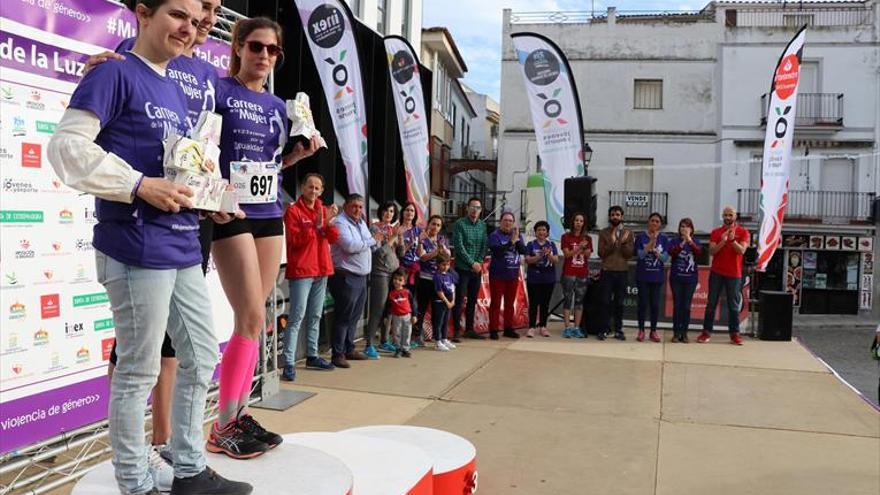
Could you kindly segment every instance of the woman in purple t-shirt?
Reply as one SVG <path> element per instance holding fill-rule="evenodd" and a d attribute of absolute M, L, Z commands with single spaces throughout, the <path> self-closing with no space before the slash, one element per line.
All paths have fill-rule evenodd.
<path fill-rule="evenodd" d="M 251 485 L 224 480 L 207 467 L 203 448 L 202 419 L 209 382 L 216 363 L 217 341 L 209 322 L 211 318 L 198 241 L 198 214 L 191 209 L 191 189 L 163 179 L 163 140 L 172 135 L 188 135 L 187 103 L 181 88 L 168 76 L 167 64 L 193 42 L 200 13 L 199 2 L 192 0 L 142 0 L 130 3 L 138 18 L 139 34 L 126 60 L 109 60 L 90 71 L 78 85 L 48 147 L 49 159 L 61 179 L 71 187 L 95 195 L 99 220 L 94 233 L 97 278 L 108 292 L 116 331 L 118 362 L 112 378 L 109 403 L 110 439 L 117 482 L 122 493 L 157 493 L 156 484 L 149 472 L 144 443 L 144 405 L 159 372 L 162 341 L 167 328 L 177 352 L 179 371 L 174 393 L 172 449 L 176 457 L 171 491 L 183 493 L 220 492 L 234 494 L 251 494 Z M 211 215 L 218 222 L 228 222 L 231 218 L 223 213 Z"/>
<path fill-rule="evenodd" d="M 696 259 L 702 252 L 702 247 L 699 241 L 693 237 L 694 227 L 691 218 L 682 218 L 678 226 L 678 237 L 669 242 L 669 253 L 672 260 L 669 281 L 673 299 L 673 326 L 674 334 L 671 342 L 689 343 L 687 334 L 690 323 L 691 303 L 698 281 L 698 272 Z"/>
<path fill-rule="evenodd" d="M 545 221 L 538 221 L 533 228 L 537 238 L 527 244 L 525 260 L 528 266 L 527 273 L 527 289 L 529 304 L 529 329 L 526 337 L 534 337 L 536 329 L 544 337 L 550 336 L 546 328 L 550 308 L 549 304 L 556 282 L 556 264 L 558 260 L 558 253 L 556 245 L 548 239 L 549 233 L 549 224 Z"/>
<path fill-rule="evenodd" d="M 435 291 L 433 277 L 437 270 L 437 263 L 436 259 L 442 252 L 449 257 L 450 253 L 447 241 L 440 234 L 443 224 L 442 217 L 434 215 L 429 218 L 427 229 L 419 235 L 418 250 L 420 269 L 417 285 L 417 307 L 422 308 L 428 308 L 430 303 L 435 299 Z M 417 337 L 416 343 L 423 346 L 425 333 L 423 329 L 426 310 L 422 310 L 419 315 L 416 326 Z"/>
<path fill-rule="evenodd" d="M 283 100 L 268 92 L 265 84 L 278 59 L 283 57 L 281 26 L 267 18 L 238 20 L 233 28 L 229 77 L 219 80 L 217 111 L 223 118 L 220 164 L 221 173 L 234 187 L 245 218 L 215 227 L 212 253 L 224 291 L 234 312 L 234 332 L 224 351 L 220 371 L 218 420 L 211 429 L 207 450 L 237 458 L 253 458 L 282 442 L 281 436 L 266 430 L 246 411 L 253 374 L 258 359 L 260 336 L 265 320 L 265 301 L 276 284 L 283 245 L 282 207 L 278 191 L 281 170 L 314 153 L 319 145 L 314 139 L 304 148 L 299 142 L 290 154 L 281 156 L 287 137 L 286 109 Z"/>
<path fill-rule="evenodd" d="M 664 265 L 669 257 L 667 247 L 668 241 L 665 235 L 660 232 L 663 221 L 662 216 L 656 212 L 649 215 L 647 231 L 637 235 L 635 242 L 635 248 L 637 255 L 638 319 L 639 330 L 637 340 L 641 342 L 645 340 L 645 321 L 646 313 L 650 312 L 650 341 L 659 342 L 660 338 L 657 332 L 657 325 L 659 314 L 659 302 L 664 280 Z"/>
<path fill-rule="evenodd" d="M 498 340 L 498 328 L 503 325 L 503 336 L 510 338 L 519 338 L 519 334 L 513 329 L 513 319 L 515 302 L 521 269 L 521 255 L 526 254 L 526 247 L 515 224 L 514 214 L 508 211 L 503 213 L 500 218 L 500 227 L 489 236 L 487 242 L 491 256 L 489 275 L 491 298 L 489 312 L 490 339 Z M 502 300 L 504 305 L 503 316 L 503 322 L 501 322 L 501 308 Z"/>

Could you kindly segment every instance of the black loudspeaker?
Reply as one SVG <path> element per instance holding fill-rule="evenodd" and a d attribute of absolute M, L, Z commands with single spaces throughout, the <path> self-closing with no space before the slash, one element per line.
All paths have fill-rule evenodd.
<path fill-rule="evenodd" d="M 570 228 L 570 220 L 574 213 L 581 212 L 587 214 L 587 229 L 595 227 L 597 220 L 597 211 L 596 178 L 589 176 L 583 176 L 581 177 L 573 177 L 565 179 L 564 184 L 564 224 L 566 228 Z"/>
<path fill-rule="evenodd" d="M 790 341 L 792 334 L 793 304 L 793 294 L 780 291 L 761 291 L 759 298 L 760 303 L 758 337 L 762 340 L 775 341 Z"/>

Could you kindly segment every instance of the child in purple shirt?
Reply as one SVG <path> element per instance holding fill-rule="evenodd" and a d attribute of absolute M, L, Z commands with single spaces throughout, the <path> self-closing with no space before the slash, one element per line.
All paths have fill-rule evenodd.
<path fill-rule="evenodd" d="M 435 296 L 432 305 L 432 317 L 431 321 L 434 334 L 435 346 L 438 351 L 447 351 L 457 348 L 447 337 L 449 312 L 454 305 L 456 278 L 453 273 L 449 271 L 450 259 L 447 253 L 443 252 L 436 256 L 437 270 L 433 275 L 433 281 Z"/>

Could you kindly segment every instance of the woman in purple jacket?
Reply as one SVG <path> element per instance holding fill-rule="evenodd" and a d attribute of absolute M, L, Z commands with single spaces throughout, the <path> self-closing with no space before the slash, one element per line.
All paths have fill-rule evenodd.
<path fill-rule="evenodd" d="M 638 257 L 637 266 L 638 310 L 638 320 L 639 330 L 637 340 L 641 342 L 645 339 L 645 315 L 650 310 L 650 341 L 659 342 L 660 338 L 657 332 L 657 324 L 659 313 L 659 302 L 664 280 L 664 265 L 669 257 L 667 246 L 669 240 L 660 231 L 663 222 L 661 214 L 654 212 L 649 217 L 647 231 L 637 235 L 635 242 L 635 249 Z"/>
<path fill-rule="evenodd" d="M 525 245 L 515 224 L 514 215 L 510 212 L 504 212 L 500 219 L 500 227 L 489 236 L 487 242 L 491 257 L 489 272 L 491 299 L 489 313 L 490 339 L 498 340 L 498 333 L 500 314 L 500 308 L 503 299 L 504 304 L 503 335 L 510 338 L 520 338 L 513 328 L 514 303 L 516 296 L 518 280 L 520 274 L 521 256 L 527 253 Z"/>
<path fill-rule="evenodd" d="M 702 252 L 702 247 L 699 241 L 693 237 L 694 227 L 691 218 L 682 218 L 679 223 L 678 230 L 679 236 L 669 242 L 669 253 L 672 259 L 669 281 L 673 299 L 673 335 L 672 342 L 689 343 L 687 333 L 690 323 L 690 308 L 694 292 L 698 282 L 698 273 L 696 259 Z"/>

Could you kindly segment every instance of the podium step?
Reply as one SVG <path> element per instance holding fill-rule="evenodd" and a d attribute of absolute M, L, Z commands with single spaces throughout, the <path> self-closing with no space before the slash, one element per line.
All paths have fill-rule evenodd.
<path fill-rule="evenodd" d="M 307 446 L 337 457 L 348 466 L 354 477 L 353 493 L 357 495 L 433 495 L 433 461 L 423 450 L 408 443 L 345 432 L 303 432 L 284 436 L 285 443 Z"/>
<path fill-rule="evenodd" d="M 207 454 L 208 465 L 224 477 L 238 481 L 245 481 L 254 486 L 253 494 L 266 494 L 273 493 L 289 495 L 299 494 L 306 495 L 351 495 L 353 491 L 353 472 L 338 458 L 318 449 L 286 441 L 276 448 L 257 458 L 248 460 L 235 460 L 221 454 Z M 71 491 L 72 495 L 116 495 L 120 493 L 115 479 L 112 464 L 108 461 L 98 465 L 82 478 Z"/>
<path fill-rule="evenodd" d="M 444 431 L 425 427 L 398 425 L 376 425 L 349 429 L 342 432 L 401 442 L 422 449 L 433 461 L 433 495 L 459 495 L 463 493 L 475 493 L 478 485 L 478 476 L 476 466 L 476 449 L 471 442 L 460 436 Z"/>

